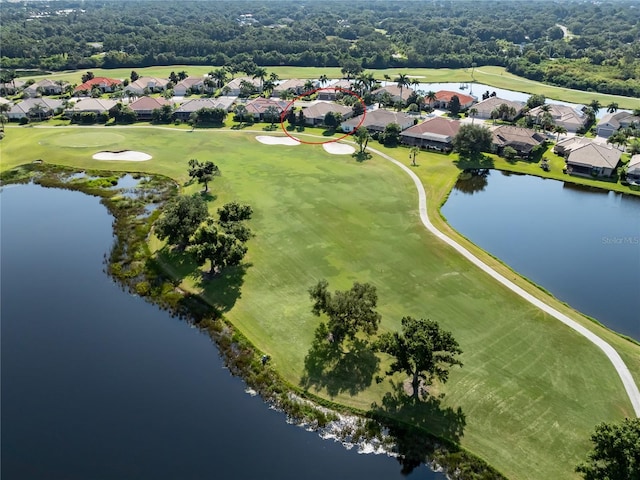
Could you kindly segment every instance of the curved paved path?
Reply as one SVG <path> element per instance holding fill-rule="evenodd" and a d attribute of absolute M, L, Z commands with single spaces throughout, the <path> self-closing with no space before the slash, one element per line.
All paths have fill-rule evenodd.
<path fill-rule="evenodd" d="M 485 263 L 464 247 L 437 229 L 428 218 L 426 200 L 426 193 L 419 177 L 409 168 L 400 162 L 385 154 L 368 146 L 369 150 L 396 165 L 408 174 L 413 181 L 418 191 L 419 199 L 419 210 L 421 221 L 428 231 L 453 248 L 472 263 L 502 284 L 538 308 L 542 310 L 582 335 L 602 350 L 615 368 L 622 381 L 637 417 L 640 417 L 640 392 L 629 370 L 622 359 L 614 348 L 601 338 L 574 320 L 547 304 L 532 295 L 502 275 Z"/>
<path fill-rule="evenodd" d="M 402 163 L 387 155 L 371 147 L 367 147 L 367 149 L 399 167 L 412 179 L 418 191 L 419 199 L 419 212 L 422 223 L 429 232 L 453 248 L 472 263 L 502 284 L 538 308 L 542 310 L 585 337 L 603 351 L 613 365 L 622 381 L 633 408 L 636 416 L 640 418 L 640 392 L 629 370 L 616 350 L 604 340 L 571 318 L 535 297 L 499 273 L 457 242 L 437 229 L 428 218 L 426 200 L 426 193 L 419 177 L 409 168 Z M 239 130 L 240 132 L 266 134 L 271 133 L 260 130 Z M 317 135 L 296 132 L 297 135 L 302 135 L 323 138 Z M 139 128 L 164 128 L 174 130 L 170 127 L 163 127 L 145 126 Z M 233 130 L 222 129 L 215 132 L 228 132 Z M 344 143 L 356 144 L 354 142 L 348 141 Z M 45 128 L 58 128 L 46 126 Z M 132 128 L 130 126 L 120 128 Z"/>

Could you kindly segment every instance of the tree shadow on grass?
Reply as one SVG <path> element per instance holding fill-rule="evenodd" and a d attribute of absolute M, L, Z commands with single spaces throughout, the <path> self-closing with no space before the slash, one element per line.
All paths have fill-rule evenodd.
<path fill-rule="evenodd" d="M 386 393 L 380 404 L 374 403 L 371 408 L 369 414 L 387 428 L 396 441 L 399 456 L 398 460 L 402 467 L 402 473 L 408 475 L 418 466 L 432 457 L 439 445 L 445 444 L 450 451 L 458 451 L 460 439 L 463 435 L 466 424 L 466 418 L 460 407 L 456 409 L 442 405 L 443 394 L 437 397 L 426 394 L 426 398 L 421 400 L 407 394 L 402 383 L 391 382 L 393 391 Z"/>
<path fill-rule="evenodd" d="M 459 159 L 452 161 L 460 170 L 477 169 L 490 169 L 494 167 L 494 161 L 491 157 L 481 154 L 477 155 L 465 156 L 460 155 Z"/>
<path fill-rule="evenodd" d="M 202 289 L 204 298 L 220 313 L 228 312 L 235 304 L 237 300 L 241 297 L 241 288 L 244 282 L 244 277 L 251 264 L 243 264 L 238 266 L 228 267 L 221 271 L 219 274 L 213 275 L 207 272 L 198 271 L 198 279 L 195 285 Z"/>
<path fill-rule="evenodd" d="M 352 154 L 352 157 L 356 159 L 357 162 L 361 163 L 372 158 L 372 157 L 371 153 L 370 153 L 366 151 L 362 152 L 356 152 Z"/>
<path fill-rule="evenodd" d="M 315 337 L 310 350 L 305 358 L 305 372 L 300 382 L 301 386 L 307 388 L 313 387 L 317 390 L 325 389 L 330 396 L 334 397 L 341 393 L 346 392 L 353 396 L 371 385 L 374 375 L 378 370 L 380 361 L 369 344 L 365 340 L 357 339 L 351 343 L 348 352 L 343 352 L 339 344 L 328 340 L 328 330 L 323 322 L 316 330 Z"/>

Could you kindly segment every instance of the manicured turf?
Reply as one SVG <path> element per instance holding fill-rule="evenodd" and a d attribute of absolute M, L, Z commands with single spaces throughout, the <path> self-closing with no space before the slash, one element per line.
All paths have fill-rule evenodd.
<path fill-rule="evenodd" d="M 328 278 L 331 288 L 348 288 L 353 281 L 368 281 L 377 285 L 383 330 L 398 329 L 402 315 L 429 317 L 452 331 L 464 350 L 464 368 L 452 370 L 450 382 L 438 390 L 446 394 L 441 407 L 461 408 L 466 422 L 461 444 L 512 478 L 575 478 L 573 468 L 589 448 L 588 436 L 597 422 L 618 420 L 633 413 L 613 367 L 594 345 L 522 301 L 430 236 L 419 223 L 416 192 L 407 176 L 377 156 L 360 164 L 349 156 L 330 156 L 319 146 L 264 146 L 255 140 L 255 134 L 246 132 L 204 131 L 174 131 L 165 129 L 100 127 L 90 128 L 11 128 L 2 143 L 2 169 L 39 158 L 49 162 L 86 167 L 163 173 L 185 182 L 188 159 L 213 160 L 223 172 L 210 187 L 216 198 L 211 210 L 232 199 L 251 204 L 256 212 L 250 226 L 257 236 L 249 244 L 248 268 L 244 277 L 233 272 L 223 279 L 224 291 L 206 285 L 204 295 L 225 310 L 229 319 L 262 350 L 270 354 L 277 369 L 289 382 L 298 385 L 304 375 L 304 363 L 318 319 L 312 315 L 306 289 L 320 278 Z M 458 171 L 453 156 L 420 153 L 417 170 L 430 196 L 430 217 L 443 229 L 458 237 L 437 214 L 439 205 L 454 184 Z M 351 371 L 350 379 L 360 379 L 363 390 L 351 393 L 352 386 L 341 379 L 317 378 L 325 386 L 316 393 L 365 410 L 391 388 L 386 380 L 378 385 L 360 371 Z M 95 135 L 98 131 L 125 137 L 112 148 L 138 150 L 154 155 L 152 161 L 137 163 L 92 161 L 96 147 L 63 147 L 67 136 L 75 146 L 78 133 Z M 636 379 L 640 379 L 640 348 L 576 314 L 553 299 L 552 304 L 590 327 L 619 350 Z M 426 406 L 418 411 L 403 407 L 401 416 L 445 435 L 452 424 Z M 190 273 L 189 261 L 173 268 L 184 277 L 183 288 L 201 288 L 199 275 Z M 471 246 L 486 262 L 515 278 L 505 266 Z M 406 161 L 406 150 L 385 149 L 391 154 Z M 541 297 L 546 296 L 522 279 L 517 281 Z M 382 358 L 381 373 L 389 359 Z"/>
<path fill-rule="evenodd" d="M 470 69 L 438 69 L 416 68 L 400 68 L 377 70 L 367 69 L 372 71 L 377 79 L 384 80 L 385 73 L 393 79 L 397 77 L 399 73 L 405 73 L 425 83 L 458 82 L 469 82 L 474 81 L 492 86 L 521 92 L 543 94 L 550 99 L 557 99 L 580 104 L 587 104 L 596 99 L 605 106 L 612 102 L 618 103 L 619 107 L 629 109 L 640 108 L 640 99 L 581 91 L 547 85 L 542 83 L 519 77 L 507 72 L 503 67 L 489 66 L 475 68 L 472 76 Z M 342 74 L 339 67 L 310 67 L 276 66 L 267 68 L 268 72 L 274 72 L 282 78 L 317 78 L 324 74 L 329 78 L 341 78 Z M 140 75 L 156 76 L 165 78 L 169 76 L 171 71 L 177 72 L 184 71 L 193 76 L 203 75 L 219 67 L 184 65 L 175 65 L 166 67 L 157 67 L 135 68 L 136 72 Z M 123 79 L 128 78 L 132 69 L 91 69 L 96 76 L 104 76 Z M 75 83 L 81 83 L 81 76 L 86 70 L 56 73 L 45 77 L 53 77 Z M 42 77 L 32 77 L 36 79 Z"/>

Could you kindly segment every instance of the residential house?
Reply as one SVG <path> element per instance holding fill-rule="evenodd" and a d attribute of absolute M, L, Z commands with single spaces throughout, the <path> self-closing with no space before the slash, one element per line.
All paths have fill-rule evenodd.
<path fill-rule="evenodd" d="M 571 151 L 565 160 L 567 173 L 574 175 L 610 177 L 615 171 L 620 161 L 622 153 L 621 151 L 610 146 L 594 142 L 591 142 Z"/>
<path fill-rule="evenodd" d="M 27 98 L 18 103 L 14 104 L 10 110 L 6 113 L 8 120 L 19 120 L 23 118 L 36 119 L 44 120 L 49 118 L 58 113 L 62 110 L 63 100 L 44 98 Z"/>
<path fill-rule="evenodd" d="M 426 120 L 407 129 L 400 134 L 401 143 L 413 146 L 440 151 L 451 151 L 453 139 L 460 129 L 460 122 L 456 120 L 451 120 L 440 116 L 436 116 Z"/>
<path fill-rule="evenodd" d="M 640 185 L 640 153 L 632 156 L 627 166 L 627 170 L 626 177 L 628 182 Z"/>
<path fill-rule="evenodd" d="M 89 96 L 94 88 L 98 88 L 102 93 L 108 93 L 113 92 L 116 87 L 123 84 L 121 80 L 104 77 L 94 77 L 93 79 L 89 80 L 78 86 L 74 90 L 74 96 Z"/>
<path fill-rule="evenodd" d="M 125 92 L 134 94 L 140 96 L 146 93 L 155 93 L 164 91 L 169 83 L 169 79 L 162 79 L 154 77 L 140 77 L 135 81 L 128 84 L 124 89 Z"/>
<path fill-rule="evenodd" d="M 387 125 L 394 123 L 398 124 L 402 130 L 405 130 L 414 124 L 414 117 L 404 112 L 396 112 L 384 109 L 376 109 L 354 118 L 349 119 L 341 124 L 342 130 L 346 133 L 352 132 L 359 126 L 363 126 L 371 132 L 380 132 L 384 131 Z"/>
<path fill-rule="evenodd" d="M 215 98 L 197 98 L 189 100 L 183 104 L 176 110 L 174 114 L 177 119 L 188 121 L 191 114 L 203 108 L 214 109 L 219 108 L 229 112 L 237 97 L 222 96 Z"/>
<path fill-rule="evenodd" d="M 353 115 L 353 111 L 351 107 L 329 102 L 319 101 L 312 105 L 303 109 L 302 111 L 307 125 L 320 125 L 324 124 L 324 120 L 327 113 L 332 112 L 340 114 L 343 120 L 349 119 Z"/>
<path fill-rule="evenodd" d="M 617 111 L 619 112 L 609 113 L 603 116 L 597 125 L 597 135 L 608 139 L 613 133 L 622 128 L 627 128 L 633 124 L 640 126 L 640 116 L 636 116 L 629 112 L 623 111 Z"/>
<path fill-rule="evenodd" d="M 402 102 L 400 103 L 405 104 L 411 95 L 414 91 L 414 90 L 406 86 L 401 89 L 395 84 L 387 85 L 387 86 L 376 89 L 371 92 L 374 97 L 379 101 L 386 92 L 389 95 L 393 103 Z"/>
<path fill-rule="evenodd" d="M 179 96 L 184 96 L 188 94 L 195 93 L 201 93 L 205 91 L 204 77 L 188 77 L 181 81 L 180 81 L 173 87 L 174 95 Z"/>
<path fill-rule="evenodd" d="M 63 93 L 66 82 L 61 85 L 49 79 L 43 79 L 39 81 L 34 83 L 29 86 L 24 88 L 24 92 L 30 97 L 36 97 L 41 95 L 59 95 Z"/>
<path fill-rule="evenodd" d="M 525 103 L 523 102 L 507 100 L 497 97 L 490 97 L 472 106 L 477 110 L 474 118 L 483 119 L 491 119 L 492 112 L 497 109 L 503 104 L 513 108 L 516 114 L 506 119 L 512 121 L 520 115 L 521 116 Z"/>
<path fill-rule="evenodd" d="M 536 147 L 543 144 L 546 140 L 546 136 L 532 129 L 506 125 L 501 125 L 492 128 L 493 139 L 493 143 L 497 148 L 500 154 L 505 147 L 511 147 L 517 152 L 518 156 L 524 157 L 530 155 Z"/>
<path fill-rule="evenodd" d="M 461 111 L 470 107 L 475 103 L 476 99 L 472 96 L 464 94 L 459 92 L 443 90 L 441 90 L 435 93 L 435 100 L 429 101 L 430 105 L 434 108 L 446 109 L 454 96 L 457 96 L 460 102 Z"/>
<path fill-rule="evenodd" d="M 554 153 L 566 157 L 571 151 L 575 149 L 593 142 L 593 140 L 589 138 L 580 136 L 571 136 L 563 139 L 557 142 L 553 149 Z"/>
<path fill-rule="evenodd" d="M 280 98 L 281 94 L 289 90 L 296 96 L 305 93 L 309 90 L 305 85 L 310 80 L 290 79 L 284 81 L 280 83 L 274 88 L 272 92 L 272 96 Z M 312 90 L 317 88 L 317 82 L 312 82 Z"/>
<path fill-rule="evenodd" d="M 261 97 L 258 97 L 254 99 L 247 102 L 245 106 L 249 114 L 253 115 L 254 119 L 258 121 L 264 120 L 264 115 L 269 107 L 274 107 L 278 110 L 279 114 L 282 114 L 289 103 L 285 101 L 278 101 Z"/>
<path fill-rule="evenodd" d="M 136 113 L 138 120 L 151 120 L 153 116 L 153 111 L 156 109 L 160 109 L 166 105 L 171 105 L 173 103 L 161 97 L 153 97 L 143 96 L 132 102 L 127 106 Z"/>
<path fill-rule="evenodd" d="M 256 78 L 248 77 L 237 77 L 230 81 L 223 87 L 223 91 L 225 91 L 226 95 L 233 96 L 239 96 L 241 92 L 241 85 L 243 81 L 251 83 L 257 91 L 260 91 L 261 84 L 260 79 Z"/>
<path fill-rule="evenodd" d="M 10 95 L 14 95 L 24 87 L 26 83 L 25 81 L 15 79 L 13 82 L 0 83 L 0 94 L 5 96 Z"/>
<path fill-rule="evenodd" d="M 341 89 L 351 91 L 353 84 L 351 81 L 344 79 L 336 82 L 327 87 L 322 87 L 323 89 L 318 92 L 317 100 L 328 101 L 335 101 L 337 93 L 340 93 Z"/>
<path fill-rule="evenodd" d="M 548 104 L 549 108 L 549 112 L 555 125 L 564 127 L 569 132 L 573 132 L 574 133 L 584 128 L 588 120 L 588 118 L 586 114 L 580 110 L 570 106 L 555 104 Z M 537 106 L 529 111 L 529 115 L 535 119 L 540 117 L 545 113 L 541 106 Z"/>
<path fill-rule="evenodd" d="M 80 113 L 93 113 L 97 114 L 108 113 L 118 103 L 117 100 L 97 98 L 84 98 L 76 102 L 71 106 L 65 110 L 65 116 L 70 118 L 73 114 Z"/>

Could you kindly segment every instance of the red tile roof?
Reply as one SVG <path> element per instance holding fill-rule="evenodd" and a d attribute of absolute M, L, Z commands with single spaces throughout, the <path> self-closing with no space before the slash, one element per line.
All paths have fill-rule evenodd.
<path fill-rule="evenodd" d="M 416 137 L 421 137 L 428 133 L 450 137 L 454 137 L 458 132 L 461 125 L 459 121 L 447 119 L 443 117 L 436 116 L 426 120 L 423 122 L 411 127 L 402 133 L 401 135 Z"/>
<path fill-rule="evenodd" d="M 449 103 L 454 95 L 459 98 L 461 105 L 464 105 L 475 102 L 474 98 L 468 95 L 463 94 L 458 92 L 442 90 L 437 92 L 436 93 L 436 100 L 440 102 L 444 102 Z"/>
<path fill-rule="evenodd" d="M 106 85 L 111 86 L 117 85 L 123 83 L 119 80 L 105 77 L 94 77 L 94 78 L 76 87 L 74 91 L 82 91 L 86 90 L 91 91 L 95 86 Z"/>

